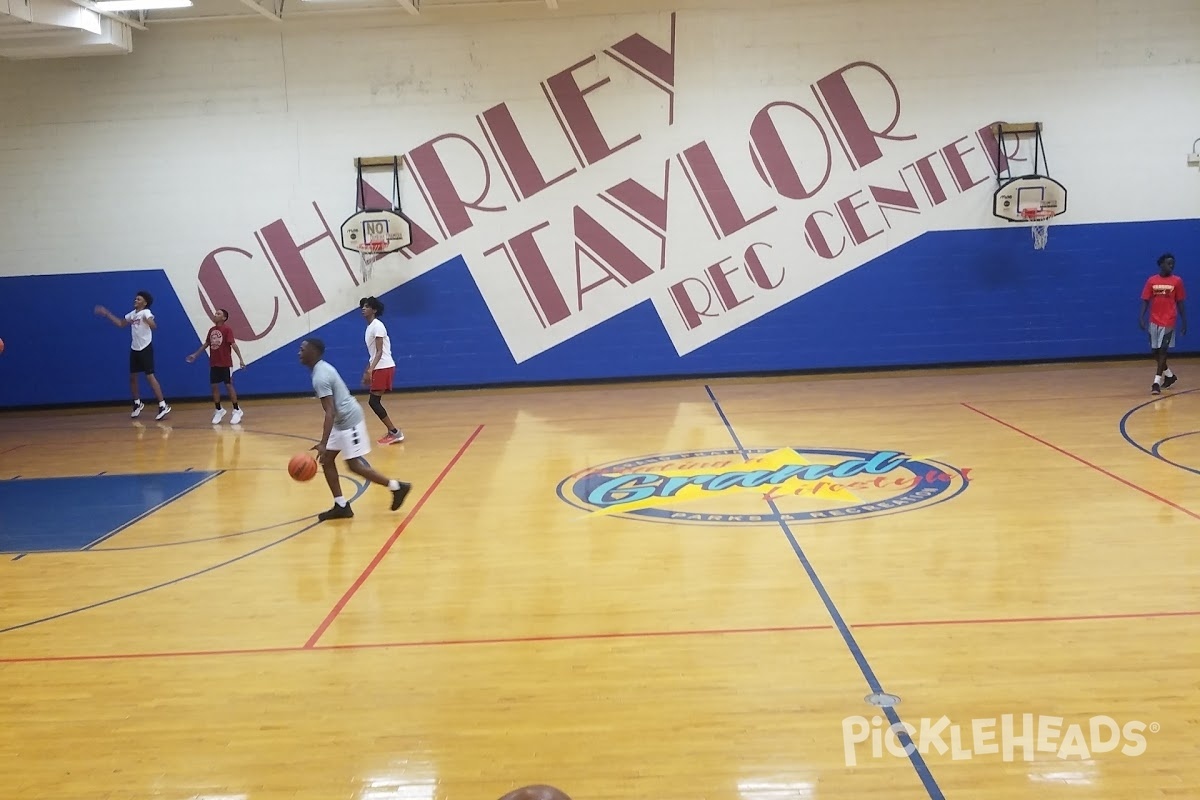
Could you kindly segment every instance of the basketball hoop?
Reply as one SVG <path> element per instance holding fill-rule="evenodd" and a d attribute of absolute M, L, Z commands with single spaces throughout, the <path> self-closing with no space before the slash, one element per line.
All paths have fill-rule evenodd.
<path fill-rule="evenodd" d="M 341 224 L 341 241 L 343 249 L 358 252 L 360 256 L 360 277 L 364 283 L 372 278 L 374 264 L 389 254 L 404 249 L 412 243 L 412 224 L 403 216 L 400 206 L 400 156 L 392 156 L 385 159 L 354 159 L 357 170 L 356 197 L 356 212 Z M 393 173 L 393 194 L 390 205 L 385 205 L 387 200 L 372 188 L 368 197 L 368 188 L 363 179 L 363 168 L 366 161 L 372 161 L 371 166 L 390 166 Z"/>
<path fill-rule="evenodd" d="M 1034 173 L 1015 177 L 1007 176 L 998 177 L 999 184 L 993 195 L 992 214 L 997 217 L 1013 223 L 1025 223 L 1030 225 L 1034 248 L 1039 251 L 1045 249 L 1048 241 L 1048 229 L 1051 219 L 1067 212 L 1067 188 L 1047 174 L 1038 174 L 1037 159 L 1035 155 Z M 1037 123 L 1038 147 L 1040 149 L 1040 123 Z"/>
<path fill-rule="evenodd" d="M 371 239 L 360 244 L 360 274 L 363 281 L 369 281 L 372 275 L 374 264 L 380 259 L 386 255 L 387 239 L 385 238 Z"/>
<path fill-rule="evenodd" d="M 1030 222 L 1034 247 L 1037 251 L 1045 248 L 1048 241 L 1048 233 L 1049 219 L 1054 215 L 1051 211 L 1038 207 L 1024 208 L 1020 212 L 1025 221 Z"/>

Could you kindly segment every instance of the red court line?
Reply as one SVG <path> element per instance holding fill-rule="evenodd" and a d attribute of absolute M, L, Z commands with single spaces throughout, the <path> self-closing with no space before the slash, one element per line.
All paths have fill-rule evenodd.
<path fill-rule="evenodd" d="M 576 641 L 701 636 L 813 631 L 833 629 L 831 624 L 718 629 L 704 629 L 595 633 L 547 635 L 469 639 L 426 640 L 388 643 L 329 645 L 317 649 L 326 650 L 417 647 L 435 647 L 461 645 L 513 644 L 565 641 Z"/>
<path fill-rule="evenodd" d="M 466 645 L 510 644 L 552 642 L 725 635 L 834 630 L 831 624 L 820 625 L 717 629 L 672 630 L 571 634 L 467 639 L 421 640 L 374 643 L 357 643 L 333 645 L 293 646 L 202 651 L 177 651 L 150 653 L 102 654 L 0 658 L 0 664 L 74 661 L 115 660 L 209 656 L 248 655 L 376 649 L 388 649 Z"/>
<path fill-rule="evenodd" d="M 982 416 L 1000 424 L 1020 434 L 1060 453 L 1078 462 L 1160 502 L 1186 514 L 1194 519 L 1200 520 L 1200 514 L 1149 490 L 1085 459 L 1005 421 L 974 407 L 967 403 L 960 403 L 966 408 Z"/>
<path fill-rule="evenodd" d="M 111 654 L 96 654 L 0 658 L 0 664 L 68 662 L 89 661 L 114 661 L 169 658 L 269 654 L 300 652 L 304 649 L 295 645 L 285 647 L 251 648 L 216 650 L 149 652 Z"/>
<path fill-rule="evenodd" d="M 502 644 L 706 636 L 825 631 L 837 630 L 831 623 L 815 625 L 712 629 L 618 632 L 468 639 L 423 640 L 314 646 L 292 646 L 219 650 L 19 657 L 0 658 L 0 664 L 111 660 L 116 661 L 138 659 L 324 652 L 355 650 Z M 1200 617 L 1200 610 L 1089 615 L 971 619 L 885 621 L 854 624 L 852 628 L 889 628 L 935 626 L 1104 621 L 1108 620 Z"/>
<path fill-rule="evenodd" d="M 475 429 L 414 505 L 373 559 L 348 589 L 305 643 L 304 648 L 313 648 L 317 642 L 348 603 L 355 593 L 359 590 L 426 502 L 484 428 L 482 424 Z"/>

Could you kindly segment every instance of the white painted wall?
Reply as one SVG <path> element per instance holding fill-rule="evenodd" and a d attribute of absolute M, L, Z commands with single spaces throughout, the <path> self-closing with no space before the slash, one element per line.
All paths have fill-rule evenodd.
<path fill-rule="evenodd" d="M 416 28 L 354 16 L 297 22 L 160 26 L 140 37 L 130 57 L 0 64 L 0 275 L 166 269 L 198 331 L 207 324 L 196 285 L 197 267 L 217 247 L 238 247 L 254 255 L 222 260 L 230 283 L 241 295 L 278 296 L 283 313 L 271 334 L 242 347 L 254 359 L 350 310 L 367 290 L 378 295 L 460 254 L 465 257 L 516 358 L 525 359 L 650 297 L 680 353 L 685 353 L 926 231 L 1001 226 L 990 214 L 992 182 L 985 182 L 917 215 L 892 215 L 893 227 L 836 259 L 822 259 L 805 243 L 804 219 L 875 182 L 895 181 L 902 168 L 998 119 L 1044 122 L 1050 170 L 1071 192 L 1066 224 L 1195 217 L 1200 193 L 1200 171 L 1186 167 L 1185 156 L 1200 133 L 1200 5 L 1191 0 L 1072 0 L 990 3 L 833 1 L 770 11 L 681 10 L 676 18 L 674 125 L 668 125 L 669 95 L 604 52 L 633 33 L 669 49 L 673 17 L 663 13 Z M 476 216 L 474 227 L 412 259 L 390 256 L 367 287 L 357 287 L 331 240 L 308 247 L 304 257 L 326 302 L 309 313 L 294 312 L 254 234 L 280 218 L 299 242 L 322 233 L 314 202 L 334 228 L 354 210 L 354 156 L 405 153 L 448 132 L 477 141 L 494 175 L 487 200 L 509 210 Z M 882 159 L 856 172 L 834 144 L 830 181 L 814 199 L 782 199 L 754 170 L 747 136 L 756 114 L 770 102 L 795 102 L 821 117 L 810 84 L 857 60 L 876 64 L 895 81 L 903 109 L 895 130 L 916 135 L 912 141 L 886 142 Z M 629 177 L 661 192 L 664 162 L 701 141 L 708 142 L 744 209 L 779 211 L 731 236 L 717 238 L 676 158 L 671 174 L 665 268 L 626 288 L 611 280 L 577 300 L 578 267 L 586 284 L 604 277 L 599 267 L 575 255 L 572 207 L 583 206 L 653 265 L 665 238 L 595 196 Z M 610 143 L 639 134 L 641 141 L 586 169 L 576 159 L 541 85 L 548 77 L 592 56 L 578 80 L 611 80 L 587 99 Z M 475 118 L 502 101 L 508 103 L 545 174 L 577 173 L 528 200 L 515 202 Z M 732 270 L 756 241 L 771 244 L 762 261 L 777 289 L 755 288 L 744 265 L 730 280 L 741 304 L 689 331 L 669 288 L 728 258 Z M 573 314 L 559 324 L 543 326 L 503 253 L 482 254 L 543 221 L 551 227 L 538 237 Z M 859 68 L 850 84 L 869 114 L 887 115 L 892 101 L 887 85 Z M 797 114 L 781 120 L 779 128 L 810 170 L 821 139 Z M 438 226 L 410 172 L 403 176 L 405 211 L 435 234 Z M 478 161 L 447 146 L 444 159 L 463 192 L 479 180 Z M 270 306 L 246 301 L 252 324 L 263 327 Z M 979 151 L 965 157 L 974 175 L 987 168 Z M 390 175 L 370 178 L 386 194 Z M 879 228 L 878 210 L 862 212 Z M 933 161 L 947 181 L 945 161 Z"/>

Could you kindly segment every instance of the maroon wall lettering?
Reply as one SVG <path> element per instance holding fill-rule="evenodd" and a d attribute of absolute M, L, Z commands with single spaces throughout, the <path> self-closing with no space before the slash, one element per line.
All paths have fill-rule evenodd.
<path fill-rule="evenodd" d="M 488 161 L 476 143 L 467 137 L 456 133 L 447 133 L 436 137 L 412 150 L 407 157 L 412 172 L 436 219 L 444 237 L 449 238 L 467 230 L 475 224 L 468 210 L 491 213 L 507 210 L 507 206 L 485 206 L 483 202 L 491 189 L 492 177 Z M 439 143 L 449 141 L 462 142 L 476 155 L 483 184 L 482 188 L 474 199 L 465 199 L 453 182 L 438 149 Z"/>
<path fill-rule="evenodd" d="M 916 134 L 892 134 L 899 122 L 901 107 L 899 91 L 891 77 L 879 67 L 869 62 L 859 61 L 845 66 L 817 81 L 812 89 L 828 112 L 830 119 L 839 132 L 841 141 L 846 149 L 852 168 L 859 169 L 882 158 L 879 140 L 903 141 L 916 139 Z M 873 129 L 847 81 L 846 75 L 853 70 L 867 70 L 875 72 L 884 79 L 892 90 L 893 104 L 891 120 L 880 130 Z"/>
<path fill-rule="evenodd" d="M 202 260 L 197 276 L 199 297 L 206 314 L 210 316 L 220 307 L 229 313 L 228 323 L 239 341 L 256 341 L 268 335 L 277 323 L 279 312 L 279 298 L 277 294 L 269 296 L 272 307 L 271 319 L 263 330 L 255 331 L 241 302 L 230 285 L 217 258 L 224 253 L 235 253 L 253 262 L 252 253 L 233 247 L 221 247 L 212 251 Z M 267 297 L 260 293 L 256 296 L 262 301 Z"/>
<path fill-rule="evenodd" d="M 708 214 L 718 238 L 727 237 L 774 213 L 778 207 L 772 206 L 748 218 L 739 205 L 707 142 L 701 142 L 686 149 L 680 156 L 681 161 L 690 172 L 693 190 Z"/>
<path fill-rule="evenodd" d="M 640 140 L 642 136 L 636 135 L 614 147 L 608 144 L 591 109 L 586 103 L 586 96 L 611 82 L 607 76 L 586 87 L 580 87 L 572 73 L 597 60 L 591 56 L 546 80 L 543 85 L 545 91 L 560 114 L 564 131 L 577 147 L 577 152 L 583 166 L 594 164 Z"/>
<path fill-rule="evenodd" d="M 671 13 L 670 18 L 670 50 L 665 50 L 639 34 L 634 34 L 618 42 L 605 53 L 621 63 L 665 92 L 669 98 L 668 125 L 674 123 L 675 84 L 676 24 L 676 13 Z"/>
<path fill-rule="evenodd" d="M 755 166 L 760 176 L 781 195 L 790 199 L 799 200 L 811 198 L 824 187 L 830 177 L 832 169 L 832 151 L 828 137 L 818 120 L 812 113 L 797 104 L 782 101 L 769 104 L 761 109 L 755 117 L 749 130 Z M 811 122 L 824 141 L 824 150 L 815 154 L 805 153 L 805 161 L 816 162 L 814 173 L 820 177 L 808 180 L 808 186 L 800 174 L 795 160 L 789 152 L 775 123 L 772 111 L 785 108 L 797 111 Z"/>
<path fill-rule="evenodd" d="M 550 179 L 545 178 L 530 149 L 522 135 L 507 105 L 503 103 L 486 111 L 477 119 L 518 200 L 528 199 L 576 172 L 573 167 Z"/>
<path fill-rule="evenodd" d="M 533 309 L 544 326 L 549 326 L 569 317 L 571 312 L 535 237 L 538 232 L 549 227 L 549 222 L 544 222 L 511 238 L 506 242 L 484 252 L 484 257 L 502 251 L 508 259 Z"/>

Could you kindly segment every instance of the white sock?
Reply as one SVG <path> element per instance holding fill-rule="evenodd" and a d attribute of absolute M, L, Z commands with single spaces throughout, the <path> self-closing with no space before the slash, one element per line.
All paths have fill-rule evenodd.
<path fill-rule="evenodd" d="M 161 400 L 158 404 L 160 408 L 162 408 L 166 406 L 166 404 L 165 400 Z"/>
<path fill-rule="evenodd" d="M 1173 373 L 1171 369 L 1168 367 L 1163 373 L 1165 377 L 1173 377 Z"/>
<path fill-rule="evenodd" d="M 343 507 L 347 505 L 347 499 L 343 496 L 339 496 L 334 498 L 335 504 L 339 506 Z"/>
<path fill-rule="evenodd" d="M 392 479 L 394 480 L 389 480 L 387 484 L 387 488 L 392 491 L 395 491 L 399 489 L 399 481 Z"/>
<path fill-rule="evenodd" d="M 1163 383 L 1163 376 L 1161 375 L 1156 375 L 1154 379 L 1154 384 L 1159 384 Z"/>

